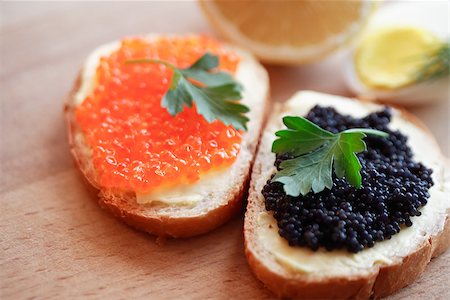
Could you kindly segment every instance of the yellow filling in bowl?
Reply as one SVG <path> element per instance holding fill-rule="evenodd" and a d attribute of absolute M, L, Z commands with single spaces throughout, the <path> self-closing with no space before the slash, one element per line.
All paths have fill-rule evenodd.
<path fill-rule="evenodd" d="M 355 53 L 355 65 L 356 71 L 361 81 L 366 85 L 373 88 L 386 89 L 394 89 L 412 84 L 416 76 L 426 61 L 426 58 L 438 48 L 441 42 L 435 35 L 423 29 L 412 27 L 398 27 L 381 29 L 368 35 L 360 44 Z"/>

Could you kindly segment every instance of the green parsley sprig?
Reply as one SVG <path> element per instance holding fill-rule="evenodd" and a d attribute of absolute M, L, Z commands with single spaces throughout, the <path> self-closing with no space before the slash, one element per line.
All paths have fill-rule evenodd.
<path fill-rule="evenodd" d="M 418 83 L 423 82 L 432 81 L 444 77 L 448 76 L 450 73 L 450 42 L 444 42 L 431 52 L 424 55 L 420 58 L 424 63 L 415 76 L 414 82 Z"/>
<path fill-rule="evenodd" d="M 335 134 L 321 128 L 312 122 L 302 117 L 288 116 L 283 118 L 283 122 L 288 129 L 276 132 L 277 139 L 273 142 L 272 152 L 279 154 L 290 153 L 295 157 L 284 161 L 280 164 L 280 169 L 271 180 L 285 184 L 283 187 L 286 194 L 294 197 L 308 194 L 311 190 L 315 193 L 321 192 L 326 188 L 331 189 L 333 184 L 332 177 L 333 170 L 338 178 L 345 178 L 349 183 L 357 188 L 361 188 L 361 165 L 356 154 L 366 150 L 366 145 L 363 139 L 367 134 L 388 137 L 387 133 L 378 130 L 362 128 L 353 128 Z"/>
<path fill-rule="evenodd" d="M 247 130 L 247 123 L 249 120 L 245 115 L 249 110 L 248 106 L 236 102 L 242 98 L 243 87 L 229 74 L 216 69 L 219 63 L 218 57 L 207 52 L 189 67 L 182 69 L 176 67 L 172 64 L 158 59 L 137 59 L 125 61 L 128 64 L 134 64 L 145 63 L 162 64 L 171 69 L 173 73 L 169 89 L 162 99 L 162 105 L 173 117 L 184 110 L 184 106 L 192 107 L 192 103 L 195 103 L 197 111 L 202 116 L 210 123 L 216 120 L 221 120 L 224 124 L 233 126 L 236 130 Z"/>

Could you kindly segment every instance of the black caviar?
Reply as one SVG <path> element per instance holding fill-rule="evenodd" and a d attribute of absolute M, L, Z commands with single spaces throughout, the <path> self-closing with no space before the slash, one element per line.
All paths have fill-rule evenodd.
<path fill-rule="evenodd" d="M 343 248 L 355 253 L 373 246 L 375 242 L 384 240 L 399 232 L 402 226 L 412 226 L 411 216 L 420 216 L 419 208 L 426 204 L 429 197 L 429 189 L 433 184 L 431 176 L 432 170 L 417 162 L 413 162 L 411 149 L 407 146 L 407 137 L 397 131 L 390 130 L 388 126 L 392 113 L 387 109 L 373 113 L 361 119 L 339 114 L 333 108 L 316 106 L 305 117 L 323 128 L 335 133 L 350 128 L 360 127 L 377 129 L 390 133 L 388 138 L 370 136 L 366 137 L 367 151 L 357 154 L 362 166 L 362 187 L 358 189 L 349 185 L 344 179 L 333 178 L 333 187 L 316 194 L 311 192 L 305 196 L 293 197 L 286 195 L 280 182 L 268 182 L 261 191 L 265 198 L 266 209 L 273 212 L 279 228 L 279 234 L 287 240 L 291 246 L 306 246 L 316 251 L 320 247 L 330 250 Z M 278 155 L 274 164 L 278 167 L 281 162 L 292 157 L 288 154 Z"/>

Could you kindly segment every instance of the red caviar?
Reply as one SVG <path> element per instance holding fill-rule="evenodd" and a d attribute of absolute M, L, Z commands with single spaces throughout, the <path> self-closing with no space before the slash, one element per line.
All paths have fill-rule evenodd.
<path fill-rule="evenodd" d="M 92 149 L 93 164 L 97 172 L 100 185 L 104 187 L 115 187 L 125 190 L 145 192 L 164 186 L 171 186 L 181 183 L 191 183 L 199 179 L 200 174 L 229 165 L 234 162 L 240 150 L 241 133 L 217 120 L 210 124 L 202 116 L 197 113 L 195 107 L 185 109 L 174 118 L 161 105 L 162 98 L 168 89 L 172 74 L 172 70 L 161 64 L 123 64 L 126 60 L 140 58 L 151 58 L 164 60 L 182 68 L 190 66 L 207 51 L 218 55 L 220 59 L 220 69 L 234 73 L 239 60 L 236 55 L 223 49 L 219 42 L 202 36 L 191 36 L 182 38 L 162 38 L 152 41 L 137 38 L 123 40 L 119 49 L 111 54 L 101 58 L 97 71 L 97 82 L 93 91 L 76 110 L 76 117 Z"/>

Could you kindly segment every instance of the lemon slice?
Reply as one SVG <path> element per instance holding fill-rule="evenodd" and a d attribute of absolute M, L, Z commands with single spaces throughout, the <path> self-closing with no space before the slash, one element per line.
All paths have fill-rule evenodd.
<path fill-rule="evenodd" d="M 298 1 L 235 1 L 213 0 L 200 0 L 200 5 L 212 25 L 227 39 L 232 42 L 248 49 L 262 60 L 267 62 L 287 64 L 299 64 L 318 60 L 352 39 L 362 28 L 374 7 L 374 1 L 314 1 L 310 0 Z"/>

